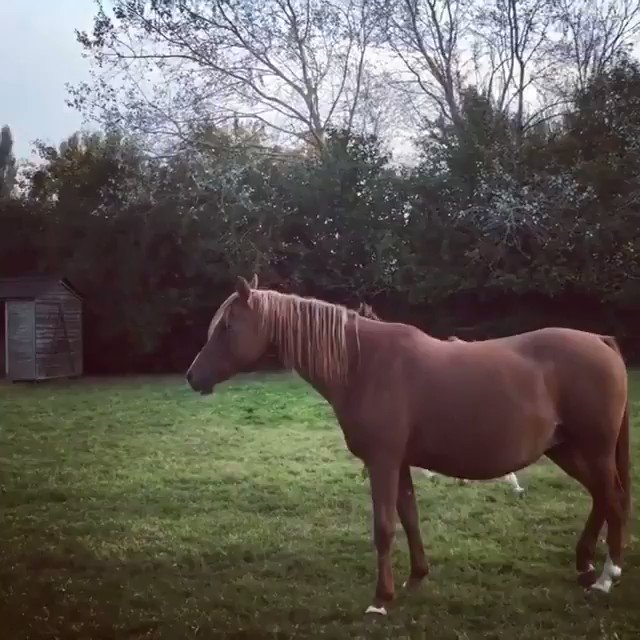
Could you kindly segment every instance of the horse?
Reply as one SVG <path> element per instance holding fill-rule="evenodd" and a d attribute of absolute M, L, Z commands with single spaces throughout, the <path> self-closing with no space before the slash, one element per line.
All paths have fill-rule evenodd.
<path fill-rule="evenodd" d="M 514 493 L 518 496 L 523 496 L 525 492 L 524 488 L 521 486 L 515 473 L 510 473 L 500 478 L 510 485 Z M 357 313 L 363 317 L 378 321 L 382 321 L 382 320 L 373 309 L 372 305 L 362 302 L 357 309 Z M 437 474 L 427 469 L 421 469 L 421 473 L 428 478 L 434 478 Z M 469 483 L 468 479 L 459 478 L 458 483 L 462 485 L 466 485 Z M 450 336 L 446 339 L 450 341 L 461 341 L 461 339 L 456 336 Z"/>
<path fill-rule="evenodd" d="M 286 368 L 295 370 L 331 404 L 348 448 L 368 469 L 373 515 L 373 536 L 377 557 L 377 580 L 372 602 L 364 613 L 386 615 L 395 595 L 391 557 L 396 511 L 408 539 L 410 566 L 406 589 L 416 589 L 430 573 L 421 535 L 410 467 L 423 467 L 448 476 L 478 480 L 495 478 L 526 468 L 544 454 L 585 487 L 592 497 L 591 509 L 575 549 L 576 578 L 581 586 L 607 593 L 622 573 L 622 558 L 630 510 L 628 377 L 625 363 L 615 338 L 568 328 L 550 327 L 490 340 L 472 342 L 440 340 L 408 324 L 372 321 L 341 305 L 260 288 L 255 274 L 251 283 L 239 276 L 234 290 L 213 315 L 204 344 L 186 372 L 186 381 L 195 392 L 210 396 L 218 384 L 252 368 L 268 350 L 275 349 Z M 593 564 L 598 535 L 606 520 L 608 556 L 598 577 Z"/>

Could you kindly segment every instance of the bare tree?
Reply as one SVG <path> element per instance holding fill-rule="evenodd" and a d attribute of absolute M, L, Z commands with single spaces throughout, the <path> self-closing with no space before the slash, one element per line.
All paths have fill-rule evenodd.
<path fill-rule="evenodd" d="M 537 123 L 552 106 L 544 98 L 544 85 L 557 67 L 556 60 L 552 54 L 553 44 L 550 34 L 554 27 L 553 0 L 498 0 L 494 2 L 484 2 L 476 7 L 473 32 L 474 38 L 474 54 L 479 88 L 491 99 L 497 110 L 510 116 L 516 131 L 516 142 L 520 141 L 527 128 Z"/>
<path fill-rule="evenodd" d="M 465 86 L 473 82 L 481 93 L 488 97 L 497 111 L 507 115 L 514 124 L 518 140 L 531 127 L 562 112 L 576 87 L 582 87 L 630 44 L 640 31 L 640 0 L 377 0 L 386 21 L 386 44 L 401 62 L 403 72 L 394 85 L 399 89 L 404 88 L 413 97 L 424 98 L 442 119 L 462 131 L 463 125 L 460 116 L 460 95 Z M 425 102 L 418 99 L 416 108 L 424 116 Z M 475 69 L 475 79 L 469 76 L 469 68 Z"/>
<path fill-rule="evenodd" d="M 558 86 L 561 92 L 571 91 L 575 88 L 584 89 L 591 79 L 603 71 L 621 52 L 626 51 L 637 38 L 640 32 L 640 0 L 558 0 L 556 7 L 556 17 L 561 35 L 558 44 L 558 51 L 566 71 L 566 81 Z"/>
<path fill-rule="evenodd" d="M 368 56 L 375 24 L 371 0 L 264 0 L 260 3 L 241 0 L 114 0 L 111 13 L 100 2 L 92 34 L 79 33 L 77 37 L 94 59 L 94 82 L 75 88 L 76 105 L 85 109 L 97 106 L 102 117 L 112 122 L 133 122 L 141 133 L 187 139 L 194 127 L 220 126 L 229 121 L 248 121 L 262 124 L 269 133 L 305 141 L 321 151 L 328 125 L 353 127 L 363 100 L 363 89 L 371 81 Z"/>
<path fill-rule="evenodd" d="M 518 138 L 533 121 L 538 112 L 530 109 L 537 97 L 536 88 L 551 70 L 549 30 L 552 26 L 551 0 L 383 0 L 388 27 L 387 44 L 402 62 L 407 73 L 401 82 L 426 99 L 444 121 L 454 125 L 459 133 L 465 128 L 460 111 L 460 92 L 470 83 L 469 70 L 475 68 L 474 82 L 481 93 L 489 98 L 497 111 L 507 114 L 515 122 Z"/>
<path fill-rule="evenodd" d="M 463 81 L 462 50 L 465 38 L 468 34 L 471 0 L 381 0 L 382 11 L 385 18 L 386 45 L 400 61 L 403 72 L 395 83 L 396 89 L 417 100 L 414 104 L 419 111 L 424 111 L 424 107 L 435 110 L 438 117 L 458 128 L 462 127 L 459 99 Z"/>

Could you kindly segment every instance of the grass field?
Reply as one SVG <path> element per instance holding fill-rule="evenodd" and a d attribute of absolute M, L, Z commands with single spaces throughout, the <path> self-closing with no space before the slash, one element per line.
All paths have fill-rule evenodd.
<path fill-rule="evenodd" d="M 0 385 L 0 639 L 6 640 L 53 638 L 369 638 L 553 640 L 563 638 L 635 639 L 640 637 L 640 555 L 635 537 L 627 551 L 622 582 L 607 596 L 585 595 L 574 582 L 574 544 L 590 507 L 586 494 L 552 464 L 538 464 L 520 475 L 529 493 L 519 501 L 504 483 L 483 483 L 462 487 L 447 479 L 430 480 L 415 474 L 423 531 L 433 573 L 420 592 L 400 596 L 387 619 L 364 617 L 375 582 L 375 557 L 371 541 L 369 488 L 361 477 L 361 466 L 348 453 L 329 406 L 297 377 L 277 376 L 238 381 L 225 387 L 211 400 L 191 393 L 179 378 L 99 380 L 26 386 Z M 394 554 L 396 581 L 400 586 L 408 570 L 405 536 L 399 529 Z M 635 454 L 639 451 L 640 376 L 632 375 Z"/>

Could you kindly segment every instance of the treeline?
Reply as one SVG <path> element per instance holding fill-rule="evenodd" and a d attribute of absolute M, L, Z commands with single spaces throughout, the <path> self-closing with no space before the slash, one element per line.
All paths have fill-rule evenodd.
<path fill-rule="evenodd" d="M 202 342 L 210 316 L 228 294 L 234 275 L 259 272 L 262 285 L 352 304 L 366 299 L 383 317 L 415 323 L 436 335 L 484 338 L 552 323 L 613 333 L 621 339 L 630 360 L 640 355 L 640 66 L 623 55 L 576 92 L 566 114 L 523 131 L 484 94 L 470 87 L 462 93 L 457 123 L 426 128 L 420 144 L 420 162 L 410 169 L 394 166 L 376 138 L 328 128 L 322 151 L 283 151 L 241 125 L 200 130 L 199 143 L 165 157 L 151 158 L 135 137 L 116 132 L 74 136 L 56 148 L 40 145 L 41 166 L 16 173 L 7 130 L 0 145 L 0 274 L 7 275 L 47 271 L 67 275 L 85 295 L 86 367 L 93 372 L 183 370 Z"/>

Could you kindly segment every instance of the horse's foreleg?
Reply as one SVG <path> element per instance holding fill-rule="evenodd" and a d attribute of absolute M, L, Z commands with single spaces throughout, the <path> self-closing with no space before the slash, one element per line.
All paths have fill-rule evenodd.
<path fill-rule="evenodd" d="M 395 532 L 395 517 L 399 478 L 399 465 L 386 460 L 374 462 L 368 465 L 373 508 L 374 532 L 374 541 L 377 552 L 377 582 L 373 604 L 369 606 L 366 612 L 387 615 L 386 605 L 394 599 L 394 584 L 391 560 L 391 548 Z"/>
<path fill-rule="evenodd" d="M 418 511 L 410 469 L 409 465 L 404 465 L 400 468 L 397 502 L 397 511 L 407 538 L 410 556 L 410 576 L 405 585 L 408 589 L 418 586 L 429 573 L 429 569 L 426 559 L 420 532 Z"/>

